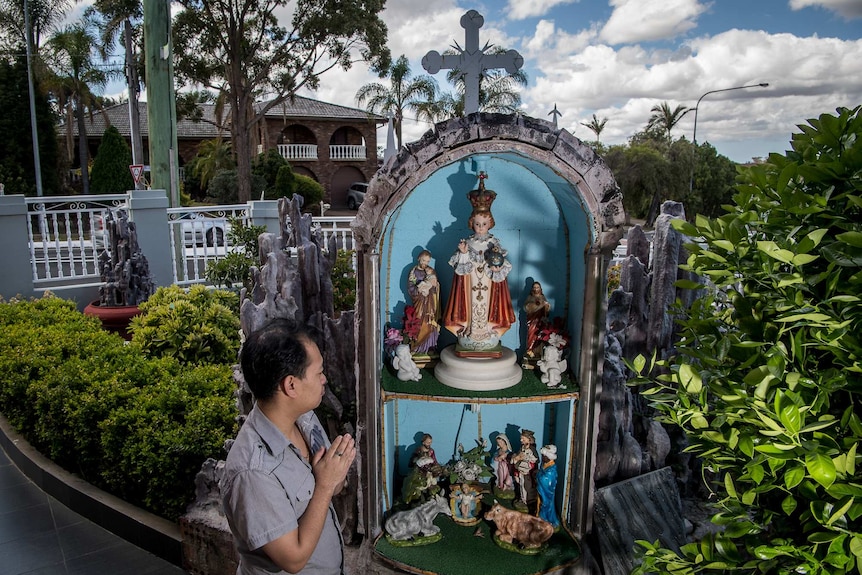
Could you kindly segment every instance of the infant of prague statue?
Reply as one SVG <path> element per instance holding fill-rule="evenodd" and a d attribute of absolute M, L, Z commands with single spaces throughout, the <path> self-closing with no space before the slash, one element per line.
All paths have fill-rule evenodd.
<path fill-rule="evenodd" d="M 444 327 L 458 337 L 459 348 L 469 351 L 487 351 L 497 348 L 500 338 L 516 320 L 507 281 L 512 265 L 506 258 L 507 253 L 496 238 L 488 232 L 496 225 L 490 208 L 497 194 L 485 188 L 484 180 L 487 176 L 481 171 L 479 188 L 470 192 L 467 196 L 473 208 L 468 225 L 475 233 L 459 242 L 457 249 L 449 261 L 455 272 L 452 286 L 444 316 Z"/>

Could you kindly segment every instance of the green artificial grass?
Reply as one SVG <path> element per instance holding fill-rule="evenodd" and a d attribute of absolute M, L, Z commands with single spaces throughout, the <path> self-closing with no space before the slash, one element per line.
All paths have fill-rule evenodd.
<path fill-rule="evenodd" d="M 447 386 L 439 382 L 433 375 L 433 369 L 424 368 L 419 370 L 423 378 L 419 381 L 400 381 L 389 365 L 383 369 L 382 384 L 384 391 L 391 393 L 400 393 L 414 395 L 425 395 L 438 397 L 502 399 L 557 395 L 579 391 L 578 387 L 569 373 L 564 374 L 562 382 L 563 386 L 551 389 L 540 381 L 541 374 L 539 370 L 522 369 L 523 377 L 519 383 L 506 389 L 483 392 L 479 391 L 458 389 Z"/>
<path fill-rule="evenodd" d="M 414 573 L 444 575 L 475 575 L 479 573 L 492 573 L 496 575 L 533 575 L 555 570 L 574 563 L 581 557 L 580 545 L 564 530 L 555 533 L 547 543 L 547 549 L 536 555 L 526 555 L 501 548 L 493 541 L 494 523 L 483 519 L 477 526 L 462 527 L 446 516 L 438 515 L 434 522 L 441 530 L 443 537 L 439 542 L 419 547 L 396 547 L 389 543 L 383 535 L 378 538 L 374 547 L 376 553 L 387 562 L 403 570 Z M 478 531 L 482 536 L 474 535 Z M 490 503 L 486 496 L 485 503 Z"/>

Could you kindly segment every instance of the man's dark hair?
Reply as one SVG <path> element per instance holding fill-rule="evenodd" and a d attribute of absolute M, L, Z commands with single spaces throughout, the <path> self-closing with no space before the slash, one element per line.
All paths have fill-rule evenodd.
<path fill-rule="evenodd" d="M 274 395 L 279 385 L 287 376 L 304 377 L 310 361 L 306 348 L 306 343 L 316 343 L 314 335 L 307 326 L 290 319 L 276 319 L 249 335 L 241 347 L 240 360 L 244 378 L 257 401 L 266 400 Z"/>

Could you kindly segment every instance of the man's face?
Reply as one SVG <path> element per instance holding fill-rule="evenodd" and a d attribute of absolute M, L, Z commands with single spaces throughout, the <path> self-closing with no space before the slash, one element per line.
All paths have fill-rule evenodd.
<path fill-rule="evenodd" d="M 297 395 L 303 402 L 308 404 L 308 410 L 316 408 L 322 400 L 325 390 L 326 377 L 324 373 L 322 356 L 317 345 L 312 342 L 305 342 L 304 344 L 310 361 L 302 378 L 294 377 L 294 387 L 297 392 Z"/>

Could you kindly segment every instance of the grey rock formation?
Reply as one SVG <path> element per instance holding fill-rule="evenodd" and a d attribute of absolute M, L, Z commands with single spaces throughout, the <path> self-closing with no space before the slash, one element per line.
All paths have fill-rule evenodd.
<path fill-rule="evenodd" d="M 659 541 L 668 548 L 678 550 L 686 541 L 686 530 L 682 515 L 681 502 L 672 471 L 667 467 L 653 472 L 597 490 L 594 519 L 594 530 L 599 541 L 604 575 L 627 575 L 635 565 L 635 540 Z"/>
<path fill-rule="evenodd" d="M 241 293 L 240 320 L 244 337 L 274 319 L 287 317 L 302 320 L 317 329 L 321 335 L 319 344 L 326 368 L 328 384 L 319 415 L 331 436 L 346 432 L 355 433 L 353 422 L 345 419 L 346 414 L 356 413 L 354 311 L 342 312 L 338 319 L 333 319 L 333 291 L 330 275 L 337 253 L 334 237 L 326 250 L 322 244 L 321 235 L 313 228 L 311 215 L 301 213 L 302 201 L 300 195 L 289 201 L 283 197 L 278 203 L 282 227 L 280 235 L 262 234 L 259 240 L 261 265 L 252 270 L 254 281 L 251 290 L 243 289 Z M 197 498 L 182 519 L 183 528 L 194 535 L 206 531 L 208 535 L 197 537 L 202 541 L 218 541 L 231 536 L 218 501 L 218 478 L 223 462 L 207 460 L 197 478 Z M 333 500 L 341 522 L 345 543 L 351 543 L 359 539 L 358 480 L 356 469 L 360 463 L 358 459 L 348 476 L 348 488 Z M 208 555 L 197 549 L 186 550 L 185 555 L 188 562 L 198 562 L 186 567 L 192 573 L 215 573 L 212 566 L 230 564 L 233 558 L 220 556 L 227 552 L 215 545 Z M 255 404 L 238 364 L 233 371 L 237 387 L 235 395 L 240 425 Z M 227 453 L 233 440 L 225 445 Z"/>
<path fill-rule="evenodd" d="M 108 211 L 105 217 L 105 225 L 108 232 L 108 247 L 99 255 L 100 276 L 103 283 L 99 290 L 101 307 L 124 306 L 136 306 L 147 300 L 155 292 L 155 287 L 148 263 L 139 246 L 135 224 L 129 220 L 126 210 Z"/>

